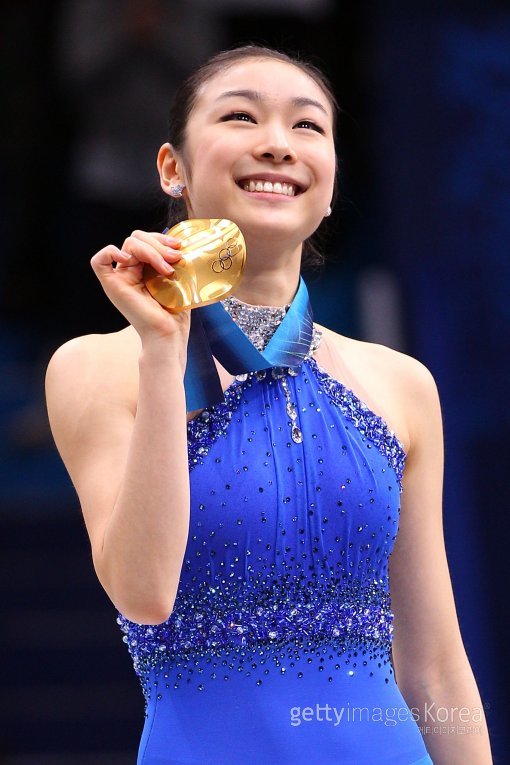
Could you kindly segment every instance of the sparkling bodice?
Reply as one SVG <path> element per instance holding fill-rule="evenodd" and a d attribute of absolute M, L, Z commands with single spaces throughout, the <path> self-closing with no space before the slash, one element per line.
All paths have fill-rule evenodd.
<path fill-rule="evenodd" d="M 150 626 L 133 624 L 120 615 L 118 619 L 148 700 L 154 690 L 152 672 L 159 667 L 166 681 L 158 684 L 158 695 L 190 685 L 200 691 L 241 671 L 252 686 L 262 685 L 272 673 L 302 677 L 305 673 L 324 672 L 332 683 L 339 669 L 353 674 L 374 660 L 387 679 L 392 672 L 390 660 L 392 617 L 388 584 L 388 561 L 398 529 L 401 480 L 405 457 L 402 445 L 384 422 L 344 386 L 319 367 L 312 355 L 304 362 L 298 374 L 285 377 L 302 434 L 302 442 L 292 440 L 283 377 L 260 371 L 235 380 L 225 393 L 224 403 L 206 409 L 187 425 L 191 497 L 190 530 L 174 612 L 165 624 Z"/>

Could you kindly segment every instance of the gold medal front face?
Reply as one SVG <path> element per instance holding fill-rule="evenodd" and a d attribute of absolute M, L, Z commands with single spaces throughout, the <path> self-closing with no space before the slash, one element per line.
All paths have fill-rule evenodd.
<path fill-rule="evenodd" d="M 167 235 L 179 238 L 181 242 L 180 251 L 183 257 L 173 265 L 175 272 L 169 276 L 160 275 L 151 265 L 145 265 L 143 274 L 146 288 L 157 301 L 171 312 L 177 312 L 213 303 L 226 298 L 239 282 L 245 265 L 246 251 L 244 237 L 236 224 L 226 219 L 191 219 L 179 223 L 168 230 Z"/>

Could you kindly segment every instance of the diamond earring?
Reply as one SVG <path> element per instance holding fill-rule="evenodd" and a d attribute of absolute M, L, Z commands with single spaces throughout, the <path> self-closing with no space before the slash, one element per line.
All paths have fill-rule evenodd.
<path fill-rule="evenodd" d="M 182 196 L 182 192 L 184 189 L 186 187 L 182 184 L 171 184 L 169 190 L 170 195 L 174 198 L 181 198 Z"/>
<path fill-rule="evenodd" d="M 331 215 L 332 211 L 332 209 L 330 205 L 328 205 L 328 207 L 325 213 L 325 216 L 323 217 L 329 217 Z"/>

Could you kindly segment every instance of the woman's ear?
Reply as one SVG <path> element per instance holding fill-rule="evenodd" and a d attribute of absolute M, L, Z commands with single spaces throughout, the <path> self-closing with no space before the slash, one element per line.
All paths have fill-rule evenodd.
<path fill-rule="evenodd" d="M 185 187 L 185 181 L 183 176 L 180 171 L 181 162 L 170 143 L 164 143 L 159 150 L 157 158 L 157 166 L 160 178 L 161 189 L 168 195 L 173 196 L 172 189 L 178 186 Z"/>

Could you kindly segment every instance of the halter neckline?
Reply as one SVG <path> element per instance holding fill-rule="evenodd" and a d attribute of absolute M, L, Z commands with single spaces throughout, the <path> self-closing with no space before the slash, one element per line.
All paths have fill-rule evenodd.
<path fill-rule="evenodd" d="M 220 302 L 236 324 L 251 341 L 257 350 L 261 351 L 265 348 L 286 314 L 290 307 L 290 303 L 284 306 L 253 305 L 240 300 L 235 295 L 231 295 Z"/>

